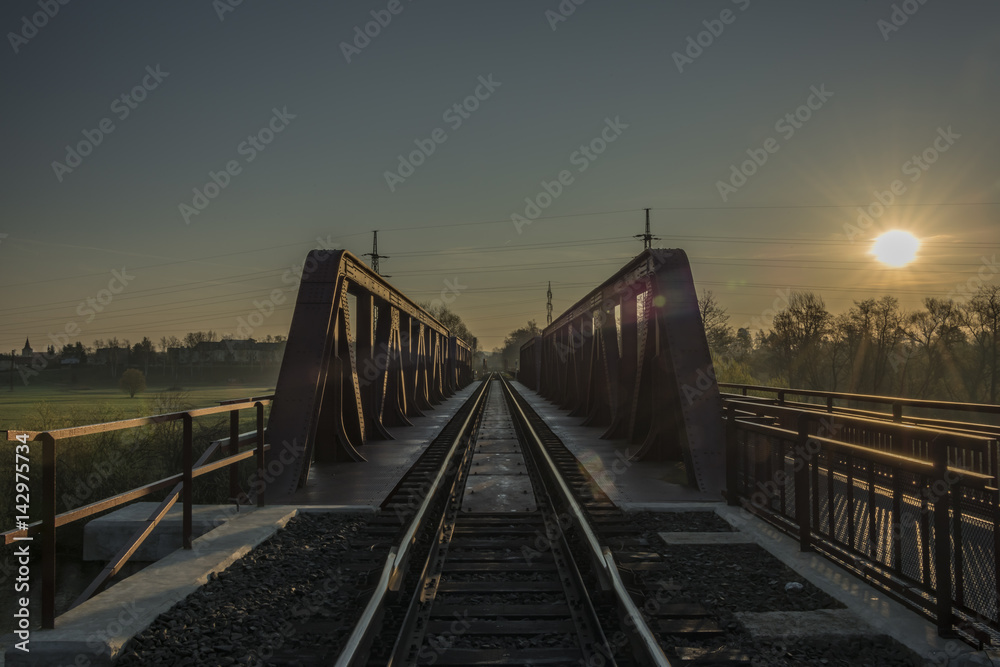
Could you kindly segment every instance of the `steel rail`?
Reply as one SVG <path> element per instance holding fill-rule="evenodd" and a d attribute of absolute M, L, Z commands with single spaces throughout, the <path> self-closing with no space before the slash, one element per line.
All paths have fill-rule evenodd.
<path fill-rule="evenodd" d="M 607 580 L 620 608 L 626 615 L 625 623 L 633 628 L 638 635 L 644 649 L 651 664 L 661 667 L 670 667 L 670 663 L 645 620 L 632 600 L 619 575 L 617 567 L 610 549 L 601 545 L 591 527 L 584 511 L 577 501 L 524 411 L 512 386 L 501 376 L 504 388 L 508 392 L 524 426 L 526 434 L 530 434 L 557 484 L 559 490 L 581 530 L 585 541 L 595 562 L 602 566 L 602 573 Z"/>
<path fill-rule="evenodd" d="M 359 664 L 359 654 L 367 645 L 375 624 L 375 620 L 384 610 L 387 595 L 393 590 L 397 590 L 405 572 L 410 550 L 416 539 L 417 532 L 423 525 L 430 506 L 435 499 L 440 486 L 449 469 L 461 443 L 474 420 L 484 399 L 489 379 L 484 379 L 475 396 L 468 400 L 473 401 L 472 406 L 454 440 L 420 506 L 398 546 L 392 547 L 381 576 L 366 607 L 337 658 L 336 667 L 347 667 Z"/>

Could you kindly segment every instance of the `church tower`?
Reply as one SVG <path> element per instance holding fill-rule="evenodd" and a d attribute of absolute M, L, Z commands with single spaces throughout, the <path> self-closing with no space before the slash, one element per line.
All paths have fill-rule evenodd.
<path fill-rule="evenodd" d="M 30 357 L 33 355 L 33 351 L 30 345 L 28 338 L 26 338 L 25 346 L 22 350 L 22 357 Z"/>

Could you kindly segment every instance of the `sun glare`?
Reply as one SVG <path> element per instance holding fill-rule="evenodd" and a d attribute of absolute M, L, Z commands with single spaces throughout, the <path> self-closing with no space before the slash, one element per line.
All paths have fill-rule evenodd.
<path fill-rule="evenodd" d="M 883 234 L 876 239 L 872 247 L 871 253 L 881 262 L 891 267 L 902 267 L 913 261 L 920 246 L 920 240 L 909 232 L 898 230 L 893 230 Z"/>

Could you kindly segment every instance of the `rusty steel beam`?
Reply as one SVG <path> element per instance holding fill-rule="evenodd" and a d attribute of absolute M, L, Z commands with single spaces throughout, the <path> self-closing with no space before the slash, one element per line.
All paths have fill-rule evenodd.
<path fill-rule="evenodd" d="M 392 439 L 386 426 L 405 426 L 472 380 L 471 347 L 456 337 L 441 323 L 347 251 L 314 250 L 307 256 L 266 432 L 272 447 L 271 459 L 282 463 L 263 478 L 277 503 L 304 484 L 312 461 L 364 461 L 364 443 L 376 439 Z"/>
<path fill-rule="evenodd" d="M 720 495 L 725 487 L 725 451 L 720 398 L 688 261 L 684 251 L 676 249 L 647 249 L 554 320 L 541 335 L 521 346 L 519 381 L 579 417 L 584 425 L 604 427 L 603 438 L 628 440 L 639 445 L 635 460 L 684 460 L 690 484 L 711 495 Z"/>

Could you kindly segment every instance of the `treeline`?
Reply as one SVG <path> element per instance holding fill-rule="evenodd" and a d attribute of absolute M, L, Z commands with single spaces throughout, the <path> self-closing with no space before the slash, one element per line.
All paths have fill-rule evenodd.
<path fill-rule="evenodd" d="M 968 402 L 996 403 L 1000 395 L 1000 286 L 982 284 L 965 300 L 925 298 L 921 310 L 904 311 L 894 296 L 857 300 L 849 310 L 835 315 L 827 309 L 822 298 L 811 292 L 792 292 L 784 306 L 773 315 L 770 328 L 750 332 L 748 327 L 732 328 L 729 317 L 710 290 L 703 293 L 699 303 L 718 381 Z"/>

